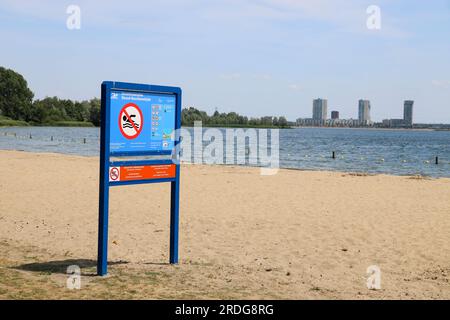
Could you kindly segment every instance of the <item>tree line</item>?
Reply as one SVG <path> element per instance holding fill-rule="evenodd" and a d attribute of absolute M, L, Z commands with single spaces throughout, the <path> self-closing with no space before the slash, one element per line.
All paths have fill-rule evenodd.
<path fill-rule="evenodd" d="M 57 97 L 47 97 L 43 99 L 33 100 L 34 96 L 33 92 L 28 87 L 27 81 L 22 75 L 12 70 L 0 67 L 0 125 L 13 125 L 21 123 L 26 123 L 34 125 L 91 125 L 100 126 L 100 100 L 96 98 L 84 101 L 74 101 L 67 99 L 60 99 Z M 216 111 L 210 116 L 205 112 L 192 107 L 182 110 L 182 126 L 193 126 L 195 121 L 202 121 L 202 126 L 225 126 L 248 127 L 288 127 L 288 123 L 285 117 L 275 117 L 269 116 L 258 118 L 250 118 L 240 115 L 235 112 L 223 113 Z"/>
<path fill-rule="evenodd" d="M 199 110 L 193 107 L 182 109 L 182 125 L 187 126 L 193 126 L 195 121 L 201 121 L 203 126 L 222 126 L 229 127 L 227 126 L 246 127 L 280 127 L 282 128 L 290 126 L 286 118 L 282 116 L 278 117 L 266 116 L 259 118 L 250 118 L 240 115 L 235 112 L 223 113 L 219 113 L 217 110 L 210 116 L 204 111 Z"/>
<path fill-rule="evenodd" d="M 27 81 L 22 75 L 12 70 L 0 67 L 0 115 L 3 119 L 20 121 L 38 125 L 80 125 L 87 124 L 100 126 L 100 100 L 96 98 L 86 101 L 74 101 L 67 99 L 60 99 L 56 97 L 47 97 L 43 99 L 38 99 L 33 101 L 34 94 L 28 87 Z"/>

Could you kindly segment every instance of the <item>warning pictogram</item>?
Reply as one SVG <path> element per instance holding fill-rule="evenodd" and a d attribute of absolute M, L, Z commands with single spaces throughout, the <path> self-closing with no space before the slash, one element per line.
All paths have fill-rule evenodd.
<path fill-rule="evenodd" d="M 139 106 L 133 103 L 127 103 L 121 110 L 119 114 L 119 127 L 121 132 L 124 137 L 131 140 L 137 138 L 140 134 L 142 130 L 143 124 L 143 116 L 142 112 L 139 107 Z"/>
<path fill-rule="evenodd" d="M 111 169 L 110 167 L 109 180 L 112 181 L 120 181 L 120 167 L 112 167 Z"/>

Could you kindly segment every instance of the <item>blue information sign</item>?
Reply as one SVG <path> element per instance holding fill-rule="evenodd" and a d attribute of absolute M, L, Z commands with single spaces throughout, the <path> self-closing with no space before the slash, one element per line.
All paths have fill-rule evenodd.
<path fill-rule="evenodd" d="M 175 95 L 145 93 L 145 92 L 140 93 L 125 91 L 117 91 L 115 90 L 110 93 L 111 104 L 110 121 L 111 126 L 110 141 L 110 152 L 163 152 L 172 151 L 174 146 L 175 133 L 176 99 Z"/>
<path fill-rule="evenodd" d="M 180 186 L 180 169 L 178 163 L 174 163 L 172 159 L 177 159 L 176 148 L 180 142 L 178 131 L 181 126 L 181 88 L 162 86 L 116 82 L 103 82 L 102 87 L 101 112 L 100 174 L 99 191 L 99 221 L 97 274 L 102 275 L 107 274 L 109 187 L 134 184 L 171 182 L 170 241 L 170 263 L 174 264 L 178 263 L 179 190 Z M 170 155 L 175 157 L 152 159 L 147 158 L 139 160 L 139 156 Z M 133 156 L 135 160 L 111 161 L 111 157 L 126 157 Z"/>

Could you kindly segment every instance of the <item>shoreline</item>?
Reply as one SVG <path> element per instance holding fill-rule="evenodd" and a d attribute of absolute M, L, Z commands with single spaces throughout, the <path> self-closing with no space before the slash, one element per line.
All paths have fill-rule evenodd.
<path fill-rule="evenodd" d="M 364 127 L 338 127 L 316 126 L 292 126 L 288 127 L 266 126 L 245 126 L 233 125 L 225 126 L 221 125 L 213 126 L 209 125 L 205 126 L 202 125 L 202 128 L 223 129 L 277 129 L 281 130 L 304 129 L 336 129 L 369 130 L 392 131 L 418 131 L 416 132 L 425 131 L 450 131 L 450 129 L 440 128 L 386 128 Z M 34 125 L 28 123 L 25 125 L 0 125 L 0 129 L 7 128 L 39 128 L 43 127 L 52 128 L 94 128 L 101 129 L 91 123 L 85 123 L 81 122 L 79 123 L 75 123 L 72 125 L 59 125 L 55 124 L 51 125 L 50 124 Z M 184 126 L 183 124 L 182 128 L 195 128 L 192 126 Z"/>
<path fill-rule="evenodd" d="M 344 174 L 358 176 L 380 176 L 403 177 L 414 179 L 422 179 L 435 180 L 446 179 L 450 180 L 450 177 L 443 176 L 439 177 L 417 174 L 400 174 L 380 173 L 376 173 L 364 171 L 357 171 L 331 170 L 324 169 L 324 170 L 301 168 L 285 167 L 281 167 L 277 170 L 297 171 L 302 172 L 318 172 L 329 173 Z M 53 152 L 41 152 L 21 150 L 16 149 L 12 150 L 0 149 L 0 153 L 19 152 L 40 155 L 50 155 L 61 156 L 76 157 L 92 159 L 99 159 L 99 156 L 82 155 Z M 241 168 L 258 169 L 263 168 L 258 166 L 243 165 L 231 164 L 202 164 L 187 162 L 182 161 L 181 164 L 187 166 L 201 166 L 214 167 L 237 168 Z"/>
<path fill-rule="evenodd" d="M 304 126 L 299 127 L 293 126 L 292 129 L 339 129 L 366 130 L 370 130 L 391 131 L 442 131 L 450 131 L 450 129 L 444 129 L 422 128 L 383 128 L 361 127 L 337 127 L 315 126 Z"/>

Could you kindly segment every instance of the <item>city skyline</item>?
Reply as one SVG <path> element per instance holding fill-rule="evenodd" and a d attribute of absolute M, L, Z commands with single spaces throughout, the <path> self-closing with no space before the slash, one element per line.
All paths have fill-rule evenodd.
<path fill-rule="evenodd" d="M 296 123 L 298 125 L 315 126 L 358 126 L 369 127 L 373 126 L 382 127 L 391 127 L 395 128 L 399 127 L 408 128 L 412 128 L 414 124 L 413 113 L 414 115 L 414 100 L 404 100 L 403 107 L 403 118 L 385 118 L 381 121 L 372 121 L 370 113 L 372 109 L 370 100 L 364 99 L 358 99 L 358 116 L 355 120 L 353 117 L 341 119 L 338 111 L 335 107 L 330 113 L 330 118 L 328 115 L 328 99 L 318 98 L 313 100 L 312 118 L 297 118 Z"/>
<path fill-rule="evenodd" d="M 316 120 L 322 120 L 333 119 L 333 113 L 335 112 L 337 116 L 336 120 L 337 119 L 343 119 L 340 116 L 340 108 L 334 107 L 330 108 L 330 112 L 328 112 L 328 99 L 322 98 L 313 99 L 313 110 L 311 119 Z M 366 99 L 358 99 L 357 115 L 354 119 L 352 116 L 347 119 L 352 119 L 364 122 L 364 121 L 373 122 L 380 122 L 387 118 L 385 117 L 380 121 L 376 121 L 372 119 L 370 113 L 372 109 L 371 101 Z M 413 112 L 414 100 L 403 100 L 403 104 L 404 108 L 402 112 L 403 119 L 409 118 L 412 123 L 413 116 Z"/>

